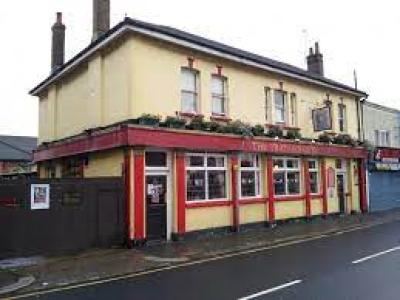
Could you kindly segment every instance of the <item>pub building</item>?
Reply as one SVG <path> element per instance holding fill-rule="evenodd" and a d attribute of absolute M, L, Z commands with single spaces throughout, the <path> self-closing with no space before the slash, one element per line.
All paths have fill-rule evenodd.
<path fill-rule="evenodd" d="M 110 2 L 94 0 L 93 37 L 91 44 L 68 61 L 64 62 L 65 27 L 60 12 L 53 27 L 52 74 L 29 92 L 39 98 L 39 148 L 33 155 L 41 178 L 76 178 L 121 177 L 125 185 L 127 239 L 135 244 L 154 239 L 176 239 L 208 231 L 234 230 L 257 224 L 274 225 L 277 221 L 342 213 L 347 214 L 367 211 L 364 170 L 366 151 L 357 143 L 362 139 L 360 115 L 361 102 L 367 97 L 366 93 L 326 78 L 323 72 L 323 58 L 317 42 L 307 57 L 307 69 L 299 68 L 176 29 L 127 18 L 110 29 L 109 12 Z"/>

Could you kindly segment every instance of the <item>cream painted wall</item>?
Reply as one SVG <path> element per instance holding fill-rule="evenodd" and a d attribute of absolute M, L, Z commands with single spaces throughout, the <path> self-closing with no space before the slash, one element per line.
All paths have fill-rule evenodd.
<path fill-rule="evenodd" d="M 186 231 L 192 231 L 210 228 L 214 228 L 228 226 L 232 226 L 232 207 L 217 207 L 186 209 Z"/>
<path fill-rule="evenodd" d="M 122 176 L 122 167 L 124 160 L 124 154 L 122 149 L 117 149 L 115 150 L 98 152 L 89 154 L 89 161 L 88 165 L 84 167 L 84 178 L 97 177 Z"/>
<path fill-rule="evenodd" d="M 305 215 L 305 201 L 301 200 L 297 201 L 281 201 L 275 202 L 275 216 L 277 220 L 289 219 L 290 218 L 304 217 Z"/>
<path fill-rule="evenodd" d="M 254 223 L 259 222 L 263 222 L 267 221 L 267 209 L 265 204 L 249 204 L 245 205 L 241 205 L 240 207 L 239 214 L 239 219 L 241 224 Z"/>
<path fill-rule="evenodd" d="M 313 108 L 322 106 L 327 94 L 333 103 L 333 117 L 334 131 L 338 131 L 337 104 L 342 101 L 347 107 L 347 130 L 353 137 L 357 137 L 357 119 L 356 102 L 352 96 L 280 76 L 267 72 L 210 56 L 141 36 L 132 34 L 92 57 L 77 70 L 57 84 L 57 89 L 53 86 L 41 97 L 39 113 L 40 117 L 39 142 L 54 140 L 80 133 L 84 129 L 110 124 L 139 116 L 143 113 L 159 114 L 163 116 L 173 115 L 180 110 L 180 68 L 188 65 L 187 56 L 195 58 L 194 66 L 200 73 L 200 112 L 208 118 L 211 113 L 211 75 L 216 72 L 216 65 L 223 65 L 223 73 L 228 79 L 228 111 L 230 117 L 254 124 L 273 123 L 273 118 L 265 119 L 265 100 L 264 87 L 268 87 L 272 90 L 280 88 L 280 82 L 285 92 L 296 94 L 297 124 L 288 124 L 299 126 L 304 137 L 317 137 L 319 133 L 312 132 L 311 112 Z"/>

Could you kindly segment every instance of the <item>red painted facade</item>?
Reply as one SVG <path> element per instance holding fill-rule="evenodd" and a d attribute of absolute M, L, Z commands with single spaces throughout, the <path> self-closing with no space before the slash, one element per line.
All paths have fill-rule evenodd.
<path fill-rule="evenodd" d="M 267 176 L 268 196 L 268 221 L 271 223 L 275 222 L 275 203 L 274 205 L 275 199 L 274 192 L 273 171 L 273 164 L 272 157 L 268 156 L 267 161 L 267 169 L 266 167 L 267 172 Z"/>
<path fill-rule="evenodd" d="M 176 158 L 176 173 L 177 195 L 177 216 L 178 214 L 177 223 L 177 230 L 179 235 L 183 235 L 186 231 L 186 177 L 185 162 L 185 158 L 184 153 L 177 153 Z"/>
<path fill-rule="evenodd" d="M 135 198 L 134 205 L 134 216 L 135 216 L 134 220 L 135 228 L 134 233 L 135 240 L 139 241 L 145 238 L 144 208 L 145 210 L 145 177 L 144 170 L 145 172 L 144 165 L 145 167 L 144 158 L 144 153 L 135 153 L 134 158 L 134 200 Z"/>
<path fill-rule="evenodd" d="M 237 170 L 239 166 L 238 165 L 239 161 L 237 155 L 235 155 L 235 154 L 231 156 L 231 188 L 233 208 L 233 229 L 238 232 L 240 225 L 240 210 L 239 212 L 240 206 L 238 192 L 237 190 L 238 186 L 237 177 L 238 179 L 238 174 Z"/>
<path fill-rule="evenodd" d="M 304 175 L 305 187 L 305 199 L 306 213 L 306 217 L 310 217 L 311 215 L 311 203 L 310 184 L 310 178 L 309 171 L 308 160 L 307 159 L 303 159 L 302 162 Z"/>

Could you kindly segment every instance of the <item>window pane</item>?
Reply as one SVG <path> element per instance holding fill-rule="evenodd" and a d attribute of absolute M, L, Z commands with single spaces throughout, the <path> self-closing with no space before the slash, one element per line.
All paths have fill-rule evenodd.
<path fill-rule="evenodd" d="M 207 159 L 207 166 L 210 167 L 224 167 L 225 165 L 225 161 L 224 157 L 220 157 L 210 156 Z"/>
<path fill-rule="evenodd" d="M 309 170 L 310 169 L 316 169 L 317 167 L 316 161 L 308 161 Z"/>
<path fill-rule="evenodd" d="M 310 192 L 314 194 L 318 193 L 318 176 L 317 172 L 311 172 L 309 173 L 310 177 Z"/>
<path fill-rule="evenodd" d="M 181 93 L 182 101 L 182 111 L 185 112 L 193 112 L 197 111 L 197 107 L 196 103 L 197 99 L 197 95 L 191 92 L 182 91 Z"/>
<path fill-rule="evenodd" d="M 281 172 L 277 173 L 274 173 L 274 191 L 275 195 L 284 195 L 286 194 L 285 189 L 285 174 Z"/>
<path fill-rule="evenodd" d="M 275 91 L 274 94 L 275 115 L 276 121 L 279 122 L 284 122 L 285 120 L 285 112 L 284 93 L 281 91 Z"/>
<path fill-rule="evenodd" d="M 255 171 L 241 171 L 241 196 L 244 197 L 249 197 L 256 196 L 256 178 Z"/>
<path fill-rule="evenodd" d="M 224 94 L 224 81 L 222 77 L 214 76 L 212 78 L 212 94 L 215 94 L 223 96 Z"/>
<path fill-rule="evenodd" d="M 208 171 L 208 183 L 209 195 L 209 199 L 219 199 L 226 198 L 226 190 L 225 186 L 226 178 L 225 171 Z"/>
<path fill-rule="evenodd" d="M 202 171 L 187 171 L 187 201 L 199 200 L 203 200 L 206 198 L 205 193 L 205 171 L 201 170 Z"/>
<path fill-rule="evenodd" d="M 292 160 L 288 159 L 287 162 L 287 168 L 297 169 L 298 167 L 298 160 Z"/>
<path fill-rule="evenodd" d="M 254 155 L 252 154 L 248 154 L 242 154 L 241 157 L 241 167 L 254 167 Z"/>
<path fill-rule="evenodd" d="M 202 156 L 187 156 L 186 159 L 186 165 L 192 167 L 203 167 L 204 165 L 204 157 Z"/>
<path fill-rule="evenodd" d="M 181 86 L 182 90 L 194 92 L 196 92 L 196 73 L 192 71 L 184 69 L 183 69 L 181 73 Z"/>
<path fill-rule="evenodd" d="M 145 158 L 146 164 L 146 166 L 151 167 L 166 167 L 167 163 L 166 153 L 164 152 L 146 152 Z"/>
<path fill-rule="evenodd" d="M 284 161 L 280 159 L 277 159 L 273 160 L 274 169 L 279 168 L 283 168 L 284 166 Z"/>
<path fill-rule="evenodd" d="M 288 187 L 288 194 L 299 194 L 300 192 L 300 173 L 298 172 L 289 172 L 287 173 Z"/>
<path fill-rule="evenodd" d="M 212 99 L 212 113 L 220 114 L 224 114 L 225 112 L 224 98 L 216 97 L 214 96 Z"/>

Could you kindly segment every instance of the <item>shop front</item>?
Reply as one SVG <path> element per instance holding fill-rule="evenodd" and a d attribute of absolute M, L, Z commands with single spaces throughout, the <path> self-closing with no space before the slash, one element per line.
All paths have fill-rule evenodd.
<path fill-rule="evenodd" d="M 37 160 L 47 160 L 62 156 L 78 155 L 82 153 L 89 153 L 88 165 L 91 166 L 90 153 L 106 152 L 116 148 L 123 149 L 123 159 L 125 183 L 125 198 L 127 209 L 126 221 L 128 230 L 128 240 L 138 244 L 151 240 L 177 239 L 204 232 L 227 230 L 239 231 L 242 227 L 260 225 L 271 225 L 283 220 L 298 218 L 309 218 L 331 214 L 361 212 L 367 211 L 364 167 L 366 151 L 362 148 L 301 141 L 202 133 L 194 131 L 184 132 L 175 130 L 134 126 L 125 126 L 66 143 L 42 149 L 35 154 Z M 123 163 L 116 158 L 115 164 Z"/>

